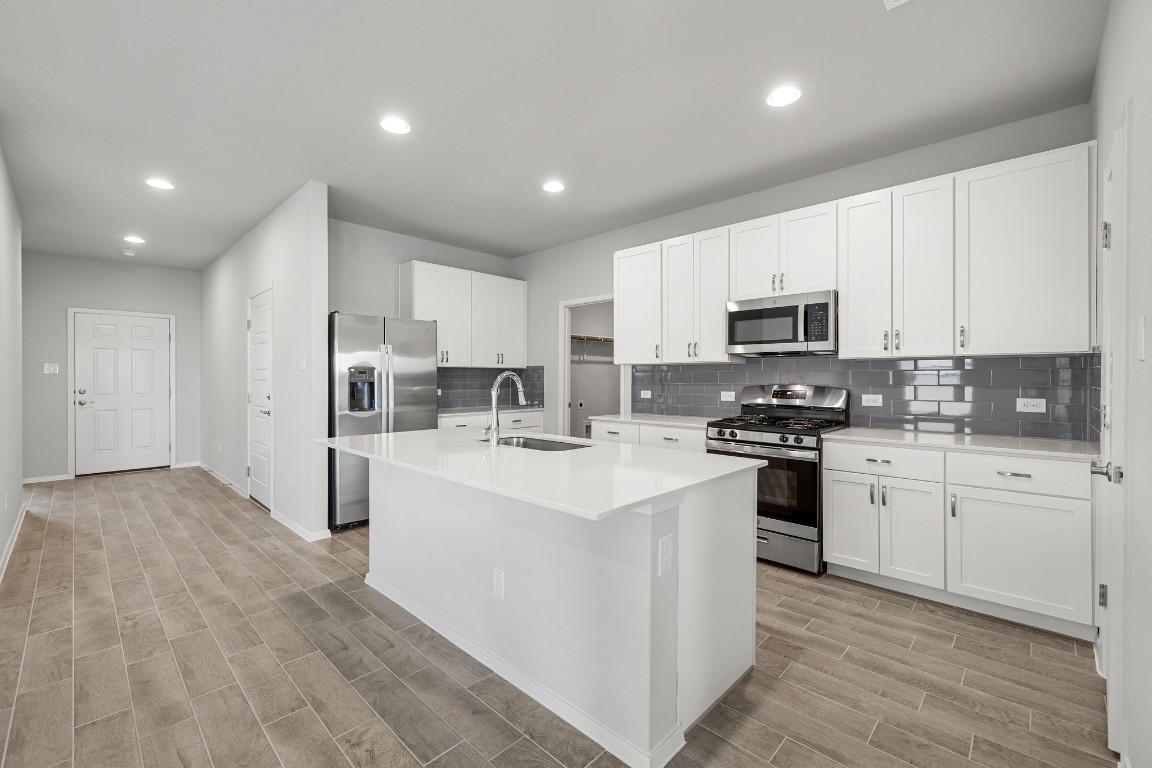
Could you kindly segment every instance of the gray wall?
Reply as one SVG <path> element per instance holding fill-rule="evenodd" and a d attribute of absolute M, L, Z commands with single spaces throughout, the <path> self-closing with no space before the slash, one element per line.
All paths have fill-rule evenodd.
<path fill-rule="evenodd" d="M 68 416 L 71 400 L 67 385 L 70 362 L 66 348 L 68 307 L 175 314 L 176 414 L 176 463 L 198 463 L 200 459 L 200 367 L 201 363 L 200 324 L 200 273 L 124 262 L 27 252 L 23 256 L 24 323 L 23 346 L 23 380 L 25 399 L 23 455 L 25 479 L 67 474 Z M 43 374 L 44 363 L 59 364 L 59 374 Z"/>
<path fill-rule="evenodd" d="M 511 264 L 509 260 L 479 252 L 365 226 L 330 219 L 329 226 L 329 309 L 345 313 L 390 316 L 398 316 L 397 268 L 401 263 L 417 260 L 504 276 L 510 276 Z"/>
<path fill-rule="evenodd" d="M 1148 47 L 1152 32 L 1152 4 L 1145 0 L 1112 0 L 1102 45 L 1093 98 L 1093 113 L 1102 169 L 1113 148 L 1113 133 L 1130 98 L 1134 104 L 1129 120 L 1129 146 L 1128 225 L 1116 233 L 1116 245 L 1126 244 L 1129 262 L 1128 285 L 1128 323 L 1152 314 L 1152 220 L 1147 213 L 1152 210 L 1152 63 Z M 1128 567 L 1124 629 L 1127 645 L 1125 676 L 1129 744 L 1126 756 L 1132 767 L 1152 765 L 1152 693 L 1152 655 L 1145 650 L 1152 633 L 1152 577 L 1152 514 L 1148 514 L 1148 499 L 1152 498 L 1152 407 L 1152 362 L 1136 360 L 1129 342 L 1127 381 L 1129 438 L 1126 466 L 1138 470 L 1127 473 L 1126 489 L 1128 526 L 1126 533 Z"/>
<path fill-rule="evenodd" d="M 529 281 L 529 363 L 545 365 L 547 375 L 558 364 L 558 301 L 612 293 L 612 254 L 616 250 L 840 198 L 1093 139 L 1092 111 L 1085 105 L 1031 118 L 911 150 L 836 171 L 631 226 L 514 259 L 513 276 Z M 546 430 L 557 429 L 562 413 L 558 402 L 555 376 L 546 376 L 547 398 Z"/>
<path fill-rule="evenodd" d="M 21 302 L 21 224 L 2 151 L 0 151 L 0 570 L 6 565 L 15 536 L 22 500 L 22 465 Z"/>
<path fill-rule="evenodd" d="M 310 535 L 327 531 L 327 449 L 312 442 L 327 435 L 328 187 L 324 184 L 309 181 L 214 261 L 202 272 L 202 337 L 205 356 L 203 371 L 202 462 L 230 483 L 246 489 L 247 443 L 247 383 L 248 357 L 246 323 L 249 297 L 269 288 L 273 289 L 273 361 L 275 388 L 273 403 L 273 515 Z"/>

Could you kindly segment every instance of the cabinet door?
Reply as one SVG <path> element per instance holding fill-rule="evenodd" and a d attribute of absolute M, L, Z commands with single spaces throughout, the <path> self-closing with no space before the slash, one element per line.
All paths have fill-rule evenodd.
<path fill-rule="evenodd" d="M 499 346 L 499 366 L 505 368 L 522 368 L 526 366 L 526 328 L 527 322 L 526 291 L 527 285 L 524 281 L 509 279 L 501 279 L 499 285 L 499 328 L 498 332 Z"/>
<path fill-rule="evenodd" d="M 685 236 L 664 241 L 662 245 L 662 309 L 663 343 L 662 363 L 692 363 L 692 343 L 695 339 L 695 279 L 693 244 L 693 236 Z"/>
<path fill-rule="evenodd" d="M 447 269 L 442 273 L 441 296 L 441 304 L 438 331 L 445 354 L 445 367 L 468 367 L 472 365 L 471 354 L 472 335 L 471 330 L 472 315 L 471 298 L 472 273 L 464 270 Z"/>
<path fill-rule="evenodd" d="M 731 252 L 730 263 L 730 301 L 759 298 L 776 294 L 779 268 L 780 239 L 779 216 L 770 216 L 730 226 L 729 228 Z"/>
<path fill-rule="evenodd" d="M 780 214 L 780 259 L 778 293 L 789 294 L 834 290 L 837 286 L 837 203 L 828 203 Z"/>
<path fill-rule="evenodd" d="M 1087 145 L 1079 145 L 956 174 L 956 296 L 957 354 L 1036 354 L 1088 352 L 1090 341 L 1090 268 L 1092 211 L 1089 190 L 1089 151 Z"/>
<path fill-rule="evenodd" d="M 661 243 L 654 244 L 618 251 L 614 257 L 614 363 L 619 364 L 648 364 L 661 362 L 660 354 L 662 321 L 661 304 L 662 283 L 661 278 Z"/>
<path fill-rule="evenodd" d="M 499 363 L 501 336 L 500 320 L 501 302 L 501 278 L 478 273 L 471 273 L 471 362 L 478 367 L 497 367 Z"/>
<path fill-rule="evenodd" d="M 693 348 L 693 360 L 697 362 L 729 362 L 727 351 L 727 304 L 730 288 L 729 265 L 729 233 L 726 227 L 695 234 L 693 240 L 695 256 L 694 263 L 695 274 L 694 278 L 697 316 L 696 321 L 697 330 Z"/>
<path fill-rule="evenodd" d="M 823 469 L 823 552 L 825 561 L 875 573 L 879 572 L 878 480 L 876 476 Z"/>
<path fill-rule="evenodd" d="M 880 508 L 879 515 L 880 549 L 879 574 L 942 589 L 946 588 L 945 573 L 945 545 L 944 528 L 945 522 L 944 485 L 940 483 L 880 477 Z"/>
<path fill-rule="evenodd" d="M 884 190 L 841 200 L 838 204 L 839 345 L 839 355 L 843 358 L 884 358 L 892 355 L 891 323 L 891 263 L 892 257 L 891 190 Z"/>
<path fill-rule="evenodd" d="M 946 176 L 895 188 L 892 192 L 893 241 L 892 246 L 892 292 L 893 355 L 899 357 L 947 356 L 953 354 L 954 217 L 953 176 Z"/>
<path fill-rule="evenodd" d="M 1084 624 L 1092 624 L 1092 510 L 1090 501 L 949 485 L 953 511 L 947 518 L 947 583 L 949 591 Z"/>

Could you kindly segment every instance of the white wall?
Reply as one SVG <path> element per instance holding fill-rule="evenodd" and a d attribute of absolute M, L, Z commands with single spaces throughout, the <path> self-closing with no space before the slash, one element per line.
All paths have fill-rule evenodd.
<path fill-rule="evenodd" d="M 176 463 L 200 462 L 200 360 L 200 273 L 117 261 L 26 252 L 23 258 L 23 303 L 24 478 L 40 478 L 67 474 L 68 415 L 71 399 L 67 386 L 70 361 L 66 353 L 68 307 L 175 314 L 176 388 Z M 43 374 L 44 363 L 59 364 L 59 374 Z"/>
<path fill-rule="evenodd" d="M 529 281 L 528 302 L 529 311 L 528 364 L 545 366 L 546 430 L 553 430 L 561 417 L 556 376 L 558 301 L 613 292 L 612 255 L 615 250 L 738 222 L 882 188 L 1089 140 L 1093 137 L 1091 109 L 1084 105 L 977 132 L 769 189 L 623 228 L 514 259 L 512 276 Z"/>
<path fill-rule="evenodd" d="M 332 220 L 329 224 L 329 308 L 344 313 L 389 316 L 398 316 L 397 267 L 404 262 L 417 260 L 509 277 L 511 266 L 510 260 L 480 252 L 356 224 Z"/>
<path fill-rule="evenodd" d="M 575 334 L 608 337 L 613 337 L 614 309 L 613 301 L 608 301 L 595 304 L 574 306 L 571 310 L 571 333 Z"/>
<path fill-rule="evenodd" d="M 1113 131 L 1119 122 L 1127 100 L 1133 98 L 1133 109 L 1129 116 L 1128 259 L 1129 267 L 1128 324 L 1134 330 L 1139 318 L 1152 315 L 1152 222 L 1146 214 L 1152 209 L 1152 60 L 1147 43 L 1152 37 L 1152 4 L 1144 0 L 1112 0 L 1102 45 L 1092 104 L 1101 165 L 1112 149 Z M 1125 756 L 1133 768 L 1152 764 L 1152 659 L 1148 651 L 1152 630 L 1152 527 L 1149 501 L 1152 497 L 1152 407 L 1152 361 L 1139 361 L 1129 342 L 1127 378 L 1128 445 L 1126 478 L 1128 567 L 1125 621 L 1128 746 Z"/>
<path fill-rule="evenodd" d="M 22 456 L 21 309 L 21 223 L 3 155 L 0 150 L 0 574 L 5 566 L 14 540 L 22 501 Z"/>
<path fill-rule="evenodd" d="M 274 436 L 273 514 L 307 535 L 322 535 L 327 529 L 327 451 L 311 441 L 327 436 L 328 186 L 309 181 L 202 272 L 203 413 L 202 462 L 223 478 L 241 488 L 247 488 L 247 310 L 249 297 L 271 287 L 273 291 L 274 398 L 272 403 Z"/>

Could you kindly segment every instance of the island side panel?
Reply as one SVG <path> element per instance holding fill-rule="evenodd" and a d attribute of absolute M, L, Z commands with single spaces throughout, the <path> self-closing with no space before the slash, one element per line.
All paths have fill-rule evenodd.
<path fill-rule="evenodd" d="M 680 507 L 679 590 L 679 716 L 684 729 L 692 725 L 755 664 L 755 612 L 756 558 L 755 549 L 756 469 L 752 469 L 691 489 Z"/>
<path fill-rule="evenodd" d="M 372 461 L 370 473 L 370 539 L 368 584 L 400 602 L 417 616 L 445 634 L 636 768 L 650 768 L 652 756 L 683 742 L 676 711 L 678 568 L 657 578 L 657 538 L 678 531 L 678 510 L 674 505 L 655 514 L 621 513 L 600 521 L 592 521 L 384 463 Z M 493 567 L 505 571 L 505 596 L 502 601 L 493 595 Z"/>

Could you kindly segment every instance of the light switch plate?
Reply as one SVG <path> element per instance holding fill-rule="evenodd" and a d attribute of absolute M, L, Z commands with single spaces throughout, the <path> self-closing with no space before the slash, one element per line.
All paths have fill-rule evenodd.
<path fill-rule="evenodd" d="M 720 402 L 735 402 L 735 391 L 721 391 L 720 396 Z"/>
<path fill-rule="evenodd" d="M 652 395 L 652 390 L 641 390 L 640 395 L 641 399 L 651 399 Z"/>
<path fill-rule="evenodd" d="M 866 406 L 875 407 L 883 405 L 883 395 L 879 394 L 862 394 L 862 406 Z"/>
<path fill-rule="evenodd" d="M 1016 403 L 1016 411 L 1023 413 L 1046 413 L 1046 399 L 1042 398 L 1017 398 Z"/>
<path fill-rule="evenodd" d="M 44 363 L 44 374 L 59 374 L 59 365 L 51 363 Z"/>

